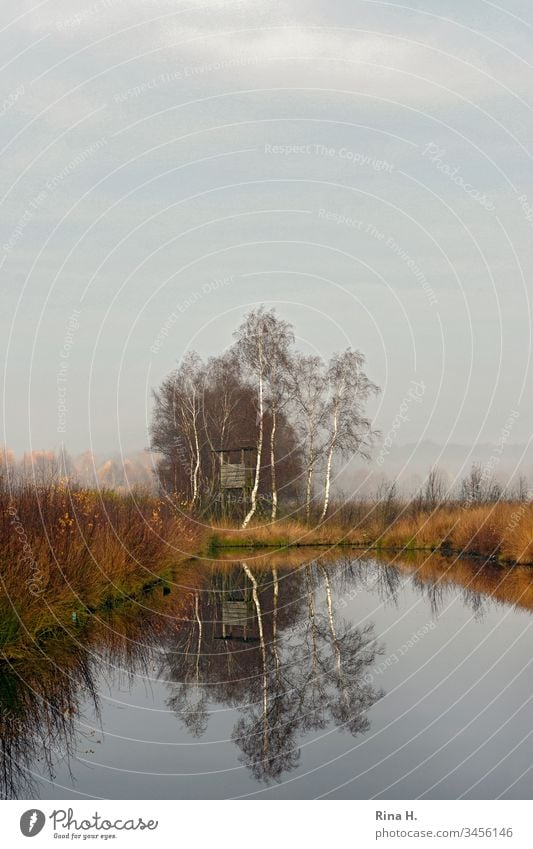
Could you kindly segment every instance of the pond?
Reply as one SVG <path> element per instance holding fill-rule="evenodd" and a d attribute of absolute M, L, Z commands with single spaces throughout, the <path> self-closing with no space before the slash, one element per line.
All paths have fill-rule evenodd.
<path fill-rule="evenodd" d="M 384 560 L 302 550 L 282 555 L 231 554 L 228 560 L 195 561 L 177 568 L 172 580 L 145 594 L 50 639 L 30 656 L 0 666 L 1 795 L 5 798 L 206 798 L 531 798 L 533 791 L 532 639 L 533 571 L 473 561 L 445 559 L 437 555 Z"/>

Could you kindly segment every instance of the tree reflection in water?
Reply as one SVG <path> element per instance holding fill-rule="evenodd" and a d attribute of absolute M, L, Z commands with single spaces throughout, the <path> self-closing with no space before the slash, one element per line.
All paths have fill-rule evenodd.
<path fill-rule="evenodd" d="M 331 722 L 355 736 L 369 729 L 367 711 L 383 693 L 369 685 L 365 670 L 374 664 L 378 650 L 371 625 L 362 628 L 354 627 L 340 618 L 334 597 L 330 567 L 318 561 L 279 577 L 277 568 L 266 569 L 245 561 L 239 566 L 233 564 L 213 574 L 210 587 L 194 596 L 195 615 L 179 633 L 173 649 L 167 653 L 162 674 L 180 683 L 173 685 L 169 705 L 195 736 L 200 736 L 207 728 L 208 702 L 218 702 L 237 709 L 239 716 L 233 731 L 233 738 L 241 753 L 240 759 L 257 779 L 278 779 L 298 764 L 300 756 L 299 740 L 306 732 L 323 729 Z"/>
<path fill-rule="evenodd" d="M 231 563 L 195 562 L 175 576 L 175 588 L 154 588 L 143 603 L 128 603 L 89 619 L 82 628 L 73 625 L 70 632 L 46 640 L 28 656 L 0 660 L 0 795 L 4 798 L 36 797 L 39 778 L 52 781 L 60 764 L 63 771 L 98 735 L 98 687 L 127 684 L 136 677 L 152 677 L 154 668 L 170 691 L 168 705 L 194 737 L 201 737 L 208 728 L 210 705 L 221 704 L 238 712 L 232 734 L 240 758 L 257 780 L 277 779 L 298 765 L 302 737 L 333 725 L 356 736 L 368 730 L 368 711 L 381 694 L 367 683 L 378 650 L 371 627 L 354 627 L 342 619 L 343 609 L 362 591 L 375 593 L 386 604 L 397 604 L 399 592 L 405 584 L 427 601 L 435 618 L 450 601 L 458 599 L 479 619 L 490 606 L 505 604 L 533 610 L 533 584 L 530 568 L 503 569 L 494 564 L 430 555 L 407 558 L 391 554 L 389 562 L 343 556 L 329 561 L 323 558 L 309 562 L 304 551 Z M 82 703 L 92 716 L 92 727 L 79 716 Z"/>

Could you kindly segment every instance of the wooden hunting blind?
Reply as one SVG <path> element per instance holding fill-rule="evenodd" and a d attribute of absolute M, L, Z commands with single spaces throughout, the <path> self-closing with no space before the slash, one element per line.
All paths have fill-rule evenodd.
<path fill-rule="evenodd" d="M 245 599 L 239 600 L 230 599 L 222 599 L 221 609 L 222 619 L 222 638 L 227 639 L 240 634 L 245 641 L 248 637 L 249 625 L 253 624 L 253 614 L 250 610 L 249 604 Z"/>
<path fill-rule="evenodd" d="M 243 490 L 251 487 L 252 483 L 252 469 L 250 464 L 247 460 L 251 453 L 256 451 L 253 447 L 247 446 L 243 447 L 214 449 L 219 456 L 220 460 L 220 484 L 221 490 Z"/>
<path fill-rule="evenodd" d="M 238 463 L 226 463 L 221 466 L 221 489 L 238 489 L 246 487 L 246 468 L 244 464 Z"/>
<path fill-rule="evenodd" d="M 250 498 L 253 482 L 253 470 L 252 466 L 253 456 L 256 451 L 255 447 L 245 446 L 213 449 L 220 459 L 220 499 L 223 511 L 227 508 L 233 509 L 240 504 L 241 508 L 245 507 Z"/>
<path fill-rule="evenodd" d="M 253 592 L 250 580 L 238 569 L 234 568 L 229 570 L 225 570 L 215 578 L 216 582 L 215 586 L 216 610 L 214 620 L 216 624 L 215 633 L 217 639 L 230 640 L 257 641 L 259 634 L 256 614 L 252 596 Z"/>

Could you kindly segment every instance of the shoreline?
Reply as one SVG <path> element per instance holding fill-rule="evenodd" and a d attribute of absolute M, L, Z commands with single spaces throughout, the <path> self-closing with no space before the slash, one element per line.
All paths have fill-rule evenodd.
<path fill-rule="evenodd" d="M 520 561 L 497 554 L 484 553 L 479 551 L 452 548 L 439 544 L 418 546 L 408 545 L 398 545 L 371 543 L 370 544 L 346 541 L 277 542 L 255 541 L 251 540 L 244 542 L 235 542 L 209 543 L 207 553 L 211 556 L 216 556 L 217 552 L 244 551 L 259 551 L 263 550 L 277 553 L 293 549 L 351 549 L 362 552 L 407 554 L 415 552 L 433 554 L 460 559 L 480 559 L 492 564 L 497 564 L 511 568 L 518 566 L 533 566 L 533 561 Z M 202 555 L 194 555 L 201 559 Z"/>

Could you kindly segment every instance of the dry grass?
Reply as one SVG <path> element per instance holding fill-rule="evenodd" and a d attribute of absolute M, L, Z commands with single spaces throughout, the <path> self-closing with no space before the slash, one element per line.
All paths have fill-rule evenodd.
<path fill-rule="evenodd" d="M 282 571 L 297 570 L 319 559 L 323 562 L 337 563 L 339 556 L 339 552 L 337 547 L 292 546 L 285 549 L 281 549 L 258 547 L 253 550 L 245 550 L 232 548 L 220 549 L 215 557 L 210 558 L 204 557 L 196 558 L 194 562 L 196 566 L 196 575 L 206 573 L 212 570 L 220 572 L 242 566 L 243 561 L 255 572 L 267 572 L 275 568 Z"/>
<path fill-rule="evenodd" d="M 199 546 L 199 536 L 192 521 L 179 517 L 164 503 L 147 494 L 118 495 L 112 492 L 91 491 L 52 485 L 40 488 L 26 486 L 13 495 L 0 490 L 0 648 L 15 643 L 32 643 L 73 618 L 80 621 L 92 610 L 115 603 L 134 594 L 155 581 L 184 556 Z"/>
<path fill-rule="evenodd" d="M 280 549 L 295 546 L 331 546 L 343 544 L 372 548 L 445 550 L 464 554 L 498 558 L 502 561 L 523 564 L 533 564 L 533 505 L 528 503 L 499 502 L 474 506 L 467 506 L 454 502 L 440 506 L 433 511 L 413 510 L 409 504 L 400 505 L 396 515 L 390 522 L 380 513 L 379 506 L 358 512 L 358 521 L 353 525 L 339 519 L 340 512 L 335 517 L 315 526 L 308 526 L 292 519 L 281 519 L 273 523 L 257 523 L 245 530 L 214 525 L 209 544 L 213 552 L 225 547 L 270 547 Z"/>
<path fill-rule="evenodd" d="M 240 528 L 230 528 L 220 523 L 213 524 L 210 543 L 213 550 L 226 547 L 232 548 L 239 547 L 249 548 L 258 547 L 271 547 L 280 549 L 291 546 L 324 546 L 344 544 L 364 544 L 366 540 L 365 532 L 361 529 L 344 527 L 339 523 L 331 521 L 312 527 L 307 527 L 304 523 L 289 519 L 282 519 L 275 522 L 253 524 L 244 530 Z"/>

